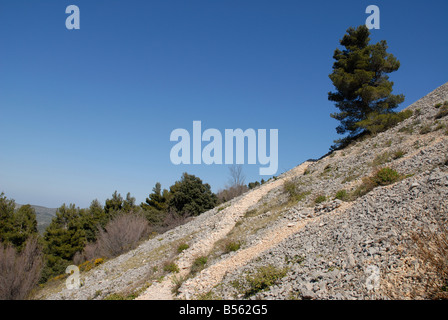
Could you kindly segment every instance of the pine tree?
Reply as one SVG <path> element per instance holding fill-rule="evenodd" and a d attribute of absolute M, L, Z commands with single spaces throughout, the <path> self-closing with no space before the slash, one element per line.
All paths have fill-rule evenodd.
<path fill-rule="evenodd" d="M 14 219 L 15 201 L 11 199 L 9 201 L 6 197 L 3 192 L 0 195 L 0 242 L 4 244 L 9 243 L 13 234 L 14 230 Z"/>
<path fill-rule="evenodd" d="M 183 214 L 198 215 L 201 213 L 213 208 L 217 203 L 217 197 L 211 190 L 210 185 L 206 183 L 204 184 L 201 179 L 195 176 L 184 173 L 180 181 L 175 182 L 170 188 L 171 197 L 169 201 L 169 207 L 175 209 L 178 213 Z"/>
<path fill-rule="evenodd" d="M 168 203 L 167 203 L 169 199 L 169 191 L 165 189 L 164 189 L 162 193 L 161 184 L 157 182 L 151 193 L 146 199 L 146 203 L 142 203 L 141 205 L 143 209 L 149 209 L 149 207 L 162 211 L 166 211 Z"/>
<path fill-rule="evenodd" d="M 16 205 L 13 199 L 7 199 L 2 192 L 0 195 L 0 242 L 4 244 L 11 244 L 20 252 L 28 239 L 32 236 L 38 236 L 36 214 L 34 208 L 29 205 L 23 205 L 17 210 L 15 210 Z"/>
<path fill-rule="evenodd" d="M 342 50 L 336 49 L 333 56 L 334 60 L 333 71 L 329 76 L 337 91 L 328 93 L 328 99 L 335 102 L 340 112 L 331 114 L 333 118 L 340 121 L 340 125 L 336 129 L 339 134 L 349 133 L 350 138 L 363 131 L 357 124 L 372 114 L 385 114 L 389 113 L 404 101 L 404 95 L 391 95 L 393 84 L 386 75 L 399 69 L 400 63 L 394 56 L 386 51 L 388 47 L 386 41 L 383 40 L 376 44 L 370 44 L 370 30 L 364 25 L 357 28 L 350 27 L 339 43 L 346 48 Z"/>
<path fill-rule="evenodd" d="M 134 212 L 137 208 L 137 207 L 135 204 L 136 198 L 131 196 L 130 192 L 128 192 L 126 196 L 126 198 L 123 202 L 122 210 L 126 213 Z"/>
<path fill-rule="evenodd" d="M 123 199 L 121 195 L 116 190 L 113 194 L 111 199 L 108 199 L 106 200 L 104 209 L 106 213 L 110 215 L 114 213 L 112 212 L 117 212 L 121 210 L 123 207 Z"/>
<path fill-rule="evenodd" d="M 35 209 L 29 205 L 23 205 L 15 212 L 13 222 L 13 233 L 11 237 L 11 243 L 15 246 L 20 252 L 28 239 L 32 236 L 38 236 L 37 223 Z"/>
<path fill-rule="evenodd" d="M 47 228 L 44 234 L 45 248 L 45 253 L 68 261 L 71 261 L 76 252 L 81 251 L 86 243 L 86 237 L 85 232 L 82 227 L 82 223 L 80 209 L 76 208 L 74 204 L 68 206 L 64 205 L 57 209 L 56 215 L 52 220 L 50 224 Z"/>

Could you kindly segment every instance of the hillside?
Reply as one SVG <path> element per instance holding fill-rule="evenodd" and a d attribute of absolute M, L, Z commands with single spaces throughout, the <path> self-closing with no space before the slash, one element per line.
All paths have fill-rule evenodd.
<path fill-rule="evenodd" d="M 134 250 L 108 261 L 81 275 L 82 286 L 77 290 L 67 290 L 63 281 L 48 284 L 35 295 L 37 299 L 91 299 L 122 298 L 153 299 L 350 299 L 400 299 L 421 297 L 422 275 L 431 273 L 416 254 L 411 236 L 435 218 L 447 219 L 448 199 L 448 116 L 439 117 L 442 104 L 448 100 L 448 82 L 406 108 L 414 114 L 389 130 L 360 140 L 317 161 L 308 161 L 231 201 L 200 215 L 186 224 L 159 235 L 154 235 Z M 366 178 L 372 177 L 384 166 L 396 170 L 400 175 L 393 184 L 369 186 Z M 169 264 L 178 266 L 179 272 L 169 271 Z M 180 252 L 180 244 L 187 244 L 188 248 Z"/>

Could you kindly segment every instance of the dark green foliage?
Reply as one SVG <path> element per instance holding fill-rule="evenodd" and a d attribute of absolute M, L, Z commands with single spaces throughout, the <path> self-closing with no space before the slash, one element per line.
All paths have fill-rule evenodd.
<path fill-rule="evenodd" d="M 261 185 L 260 182 L 256 181 L 255 182 L 251 182 L 248 184 L 248 188 L 251 189 L 257 188 L 256 187 Z"/>
<path fill-rule="evenodd" d="M 128 213 L 132 212 L 137 211 L 139 207 L 135 205 L 135 198 L 128 192 L 124 200 L 121 194 L 116 191 L 112 195 L 112 199 L 107 199 L 105 202 L 104 210 L 109 220 L 119 213 Z"/>
<path fill-rule="evenodd" d="M 32 236 L 37 236 L 38 233 L 37 228 L 37 224 L 35 210 L 29 205 L 22 206 L 17 210 L 15 210 L 15 201 L 11 199 L 9 201 L 2 192 L 0 195 L 0 241 L 4 244 L 11 244 L 20 252 L 28 238 Z"/>
<path fill-rule="evenodd" d="M 80 216 L 82 228 L 85 232 L 87 241 L 91 242 L 96 240 L 96 235 L 100 227 L 104 227 L 109 220 L 109 216 L 105 212 L 102 206 L 98 200 L 92 200 L 90 207 L 86 210 L 80 210 Z"/>
<path fill-rule="evenodd" d="M 109 214 L 113 212 L 114 211 L 116 212 L 121 210 L 123 207 L 123 201 L 124 203 L 122 196 L 116 190 L 113 194 L 111 199 L 108 199 L 106 200 L 104 209 L 107 214 Z"/>
<path fill-rule="evenodd" d="M 46 279 L 64 272 L 66 266 L 70 264 L 76 252 L 82 251 L 87 241 L 85 231 L 83 228 L 81 216 L 83 215 L 82 211 L 73 204 L 68 206 L 64 205 L 57 209 L 56 215 L 44 233 L 44 239 L 45 243 L 44 252 L 46 256 L 47 263 L 43 272 Z"/>
<path fill-rule="evenodd" d="M 141 206 L 144 210 L 145 209 L 153 208 L 160 211 L 166 211 L 166 210 L 168 206 L 168 201 L 170 197 L 170 194 L 168 190 L 164 189 L 162 193 L 161 185 L 158 181 L 155 186 L 152 191 L 153 191 L 146 200 L 146 203 L 142 203 Z"/>
<path fill-rule="evenodd" d="M 397 124 L 410 117 L 414 113 L 410 110 L 406 110 L 398 113 L 380 113 L 374 112 L 368 115 L 367 118 L 356 123 L 356 127 L 362 128 L 368 132 L 374 134 L 385 131 L 397 125 Z"/>
<path fill-rule="evenodd" d="M 209 184 L 204 184 L 201 179 L 195 176 L 184 173 L 180 181 L 178 181 L 172 186 L 170 188 L 171 197 L 169 201 L 169 207 L 174 209 L 181 214 L 189 214 L 194 216 L 213 208 L 217 202 L 217 196 L 212 192 Z"/>
<path fill-rule="evenodd" d="M 138 210 L 138 206 L 135 205 L 135 201 L 136 201 L 135 197 L 132 197 L 130 193 L 128 192 L 126 196 L 126 198 L 123 202 L 122 211 L 126 213 L 129 213 Z"/>
<path fill-rule="evenodd" d="M 350 133 L 350 136 L 354 136 L 361 131 L 357 123 L 366 119 L 371 113 L 382 114 L 389 113 L 405 100 L 403 95 L 392 95 L 393 82 L 389 81 L 387 74 L 399 69 L 400 63 L 394 56 L 386 51 L 388 47 L 386 41 L 383 40 L 376 44 L 370 44 L 370 32 L 364 24 L 356 28 L 350 27 L 340 42 L 345 48 L 344 50 L 336 49 L 333 56 L 334 60 L 333 71 L 329 76 L 337 92 L 329 92 L 328 99 L 335 103 L 340 112 L 331 114 L 334 119 L 340 121 L 340 125 L 336 129 L 339 134 Z"/>
<path fill-rule="evenodd" d="M 14 219 L 15 201 L 10 199 L 9 201 L 4 194 L 5 193 L 1 193 L 0 196 L 0 242 L 6 243 L 10 242 L 14 229 Z"/>
<path fill-rule="evenodd" d="M 13 245 L 20 251 L 27 240 L 32 236 L 37 236 L 38 232 L 37 228 L 37 224 L 35 210 L 29 205 L 24 205 L 19 208 L 14 214 L 13 225 L 14 231 L 10 240 Z"/>

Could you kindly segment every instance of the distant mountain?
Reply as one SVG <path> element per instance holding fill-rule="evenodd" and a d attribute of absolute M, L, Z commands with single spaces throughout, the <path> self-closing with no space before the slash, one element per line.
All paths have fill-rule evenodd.
<path fill-rule="evenodd" d="M 56 208 L 49 208 L 41 206 L 34 205 L 30 205 L 35 209 L 36 213 L 36 218 L 38 225 L 37 227 L 40 234 L 41 233 L 42 234 L 50 223 L 52 219 L 56 214 Z M 16 209 L 20 208 L 20 207 L 24 205 L 18 204 L 16 204 Z"/>

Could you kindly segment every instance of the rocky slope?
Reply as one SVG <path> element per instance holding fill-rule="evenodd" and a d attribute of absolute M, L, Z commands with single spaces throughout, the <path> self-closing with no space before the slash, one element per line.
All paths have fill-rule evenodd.
<path fill-rule="evenodd" d="M 420 227 L 428 225 L 429 218 L 439 217 L 445 219 L 448 212 L 448 169 L 447 162 L 448 140 L 448 116 L 435 119 L 440 109 L 435 106 L 448 100 L 448 82 L 408 107 L 414 115 L 389 130 L 356 142 L 317 161 L 306 162 L 257 188 L 162 235 L 156 235 L 145 241 L 136 249 L 81 274 L 82 286 L 76 290 L 67 290 L 63 281 L 50 284 L 36 294 L 36 298 L 57 299 L 99 299 L 125 297 L 143 299 L 350 299 L 414 298 L 421 284 L 421 262 L 412 250 L 411 234 Z M 379 186 L 364 195 L 358 190 L 366 183 L 365 178 L 373 175 L 378 169 L 386 166 L 396 170 L 401 176 L 400 180 L 388 186 Z M 179 272 L 167 272 L 168 262 L 179 267 Z M 180 244 L 188 244 L 188 249 L 178 253 Z"/>

